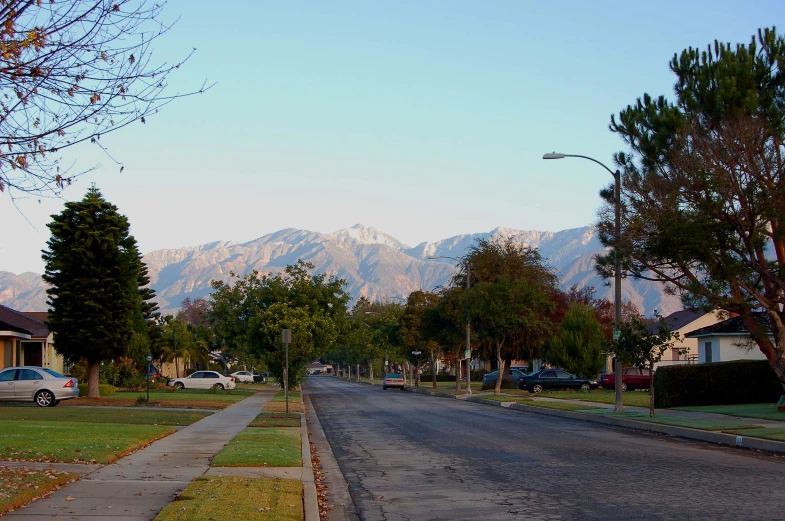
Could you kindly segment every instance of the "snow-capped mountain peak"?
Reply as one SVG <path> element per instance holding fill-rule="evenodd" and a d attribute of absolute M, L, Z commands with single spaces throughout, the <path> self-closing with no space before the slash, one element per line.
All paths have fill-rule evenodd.
<path fill-rule="evenodd" d="M 333 233 L 341 242 L 353 242 L 361 244 L 382 244 L 398 250 L 409 248 L 393 237 L 372 227 L 357 223 L 352 227 L 339 230 Z"/>

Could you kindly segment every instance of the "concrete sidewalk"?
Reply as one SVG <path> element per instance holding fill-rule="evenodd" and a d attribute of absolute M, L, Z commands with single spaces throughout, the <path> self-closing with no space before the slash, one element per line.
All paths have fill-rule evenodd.
<path fill-rule="evenodd" d="M 265 404 L 273 398 L 274 393 L 257 393 L 153 443 L 148 447 L 85 475 L 78 481 L 58 490 L 48 497 L 34 502 L 20 510 L 7 514 L 5 518 L 22 520 L 47 519 L 58 521 L 86 519 L 97 521 L 149 521 L 172 500 L 174 496 L 195 478 L 208 472 L 212 458 L 259 414 Z"/>

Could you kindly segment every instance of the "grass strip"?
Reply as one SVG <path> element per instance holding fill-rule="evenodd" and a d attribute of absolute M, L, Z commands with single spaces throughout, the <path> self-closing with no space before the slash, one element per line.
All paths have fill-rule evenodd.
<path fill-rule="evenodd" d="M 301 423 L 301 416 L 297 413 L 271 413 L 261 412 L 247 427 L 300 427 Z"/>
<path fill-rule="evenodd" d="M 538 401 L 529 399 L 519 399 L 517 403 L 522 403 L 526 405 L 543 408 L 579 412 L 590 412 L 593 410 L 601 410 L 603 408 L 565 402 Z"/>
<path fill-rule="evenodd" d="M 149 425 L 187 426 L 207 416 L 212 413 L 197 412 L 163 411 L 136 409 L 126 410 L 90 408 L 68 408 L 14 407 L 12 408 L 0 408 L 0 420 L 29 421 L 77 422 L 100 423 L 144 424 Z"/>
<path fill-rule="evenodd" d="M 542 392 L 541 396 L 549 398 L 566 399 L 609 404 L 615 404 L 615 395 L 614 391 L 598 389 L 590 392 L 551 391 Z M 629 391 L 622 394 L 623 400 L 623 404 L 627 406 L 649 407 L 649 392 Z"/>
<path fill-rule="evenodd" d="M 274 428 L 261 429 L 257 428 L 247 428 L 241 432 L 212 459 L 212 466 L 242 467 L 259 467 L 263 466 L 276 467 L 297 467 L 302 466 L 301 448 L 301 440 L 299 431 Z"/>
<path fill-rule="evenodd" d="M 754 425 L 741 423 L 730 420 L 718 420 L 698 418 L 694 418 L 660 413 L 652 419 L 648 413 L 633 411 L 628 411 L 621 415 L 614 413 L 612 409 L 603 409 L 596 411 L 588 411 L 589 413 L 598 414 L 606 414 L 614 416 L 638 421 L 705 430 L 716 431 L 734 429 L 745 429 L 754 428 Z"/>
<path fill-rule="evenodd" d="M 200 477 L 187 486 L 178 497 L 158 514 L 155 521 L 178 521 L 182 520 L 195 521 L 228 520 L 259 521 L 302 521 L 304 516 L 302 502 L 302 483 L 297 480 L 290 480 L 265 478 L 221 477 Z"/>
<path fill-rule="evenodd" d="M 751 437 L 767 439 L 775 441 L 781 441 L 785 442 L 785 428 L 750 428 L 742 430 L 739 429 L 726 431 L 732 434 L 739 435 L 746 437 Z"/>
<path fill-rule="evenodd" d="M 690 406 L 673 408 L 676 410 L 722 414 L 740 417 L 765 419 L 785 422 L 785 412 L 777 411 L 777 403 L 761 403 L 757 404 L 746 404 L 726 405 L 704 406 Z"/>
<path fill-rule="evenodd" d="M 99 425 L 82 422 L 20 421 L 0 420 L 0 439 L 4 440 L 0 448 L 0 459 L 12 461 L 58 462 L 77 463 L 96 463 L 107 464 L 135 450 L 176 431 L 172 426 L 116 424 L 104 423 Z"/>
<path fill-rule="evenodd" d="M 10 467 L 0 466 L 0 516 L 17 509 L 77 479 L 78 475 L 53 469 L 37 469 L 25 467 Z"/>
<path fill-rule="evenodd" d="M 289 391 L 289 402 L 296 401 L 300 401 L 300 392 L 294 391 L 295 392 Z M 281 402 L 285 402 L 285 395 L 284 391 L 279 391 L 274 397 L 272 401 Z"/>
<path fill-rule="evenodd" d="M 271 401 L 264 405 L 263 412 L 269 412 L 286 413 L 286 406 L 285 402 Z M 289 412 L 305 412 L 304 406 L 300 403 L 295 401 L 294 402 L 290 401 L 289 406 Z"/>

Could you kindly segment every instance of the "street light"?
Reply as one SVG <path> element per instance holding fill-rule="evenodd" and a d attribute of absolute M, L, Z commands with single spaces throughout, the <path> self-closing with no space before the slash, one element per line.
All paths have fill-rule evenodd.
<path fill-rule="evenodd" d="M 153 359 L 152 355 L 148 354 L 146 357 L 147 365 L 146 377 L 147 383 L 147 401 L 149 404 L 150 392 L 150 368 L 151 362 Z"/>
<path fill-rule="evenodd" d="M 622 280 L 621 265 L 621 259 L 617 251 L 619 246 L 621 235 L 621 175 L 619 170 L 613 171 L 601 162 L 588 156 L 557 153 L 556 152 L 543 154 L 543 159 L 561 159 L 567 157 L 572 157 L 585 159 L 593 162 L 603 167 L 614 177 L 615 185 L 614 196 L 615 218 L 614 239 L 615 243 L 614 252 L 614 270 L 615 272 L 614 291 L 615 325 L 614 330 L 614 340 L 617 338 L 621 324 L 621 284 Z M 615 413 L 624 413 L 622 394 L 622 369 L 620 359 L 617 354 L 615 369 Z"/>
<path fill-rule="evenodd" d="M 420 363 L 419 356 L 422 352 L 418 350 L 414 350 L 410 352 L 416 357 L 417 361 L 416 367 L 415 382 L 415 387 L 419 387 L 420 377 L 419 373 L 419 369 Z"/>
<path fill-rule="evenodd" d="M 470 383 L 471 359 L 470 332 L 470 323 L 467 315 L 466 332 L 466 347 L 465 354 L 467 370 L 467 394 L 470 395 L 472 394 Z M 451 259 L 462 265 L 466 268 L 466 289 L 470 290 L 470 265 L 466 262 L 457 258 L 446 256 L 429 256 L 428 259 Z"/>

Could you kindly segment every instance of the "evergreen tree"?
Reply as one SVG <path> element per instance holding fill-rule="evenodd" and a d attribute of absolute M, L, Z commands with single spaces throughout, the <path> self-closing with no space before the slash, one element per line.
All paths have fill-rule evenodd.
<path fill-rule="evenodd" d="M 105 200 L 96 188 L 92 186 L 82 201 L 65 203 L 65 208 L 60 214 L 52 216 L 53 220 L 49 225 L 51 236 L 43 253 L 43 258 L 46 264 L 44 280 L 52 286 L 47 291 L 50 309 L 47 325 L 55 335 L 55 349 L 66 358 L 74 361 L 85 359 L 88 364 L 89 397 L 98 397 L 99 368 L 102 361 L 125 355 L 127 345 L 145 312 L 142 308 L 143 298 L 152 296 L 149 291 L 139 292 L 140 281 L 145 279 L 143 267 L 135 240 L 129 233 L 129 220 L 119 213 L 117 207 Z"/>
<path fill-rule="evenodd" d="M 550 349 L 548 354 L 549 360 L 568 371 L 576 374 L 581 377 L 595 377 L 604 365 L 604 358 L 603 347 L 604 342 L 602 326 L 596 317 L 594 310 L 586 304 L 580 303 L 575 303 L 570 305 L 560 329 L 556 336 L 551 340 Z"/>

